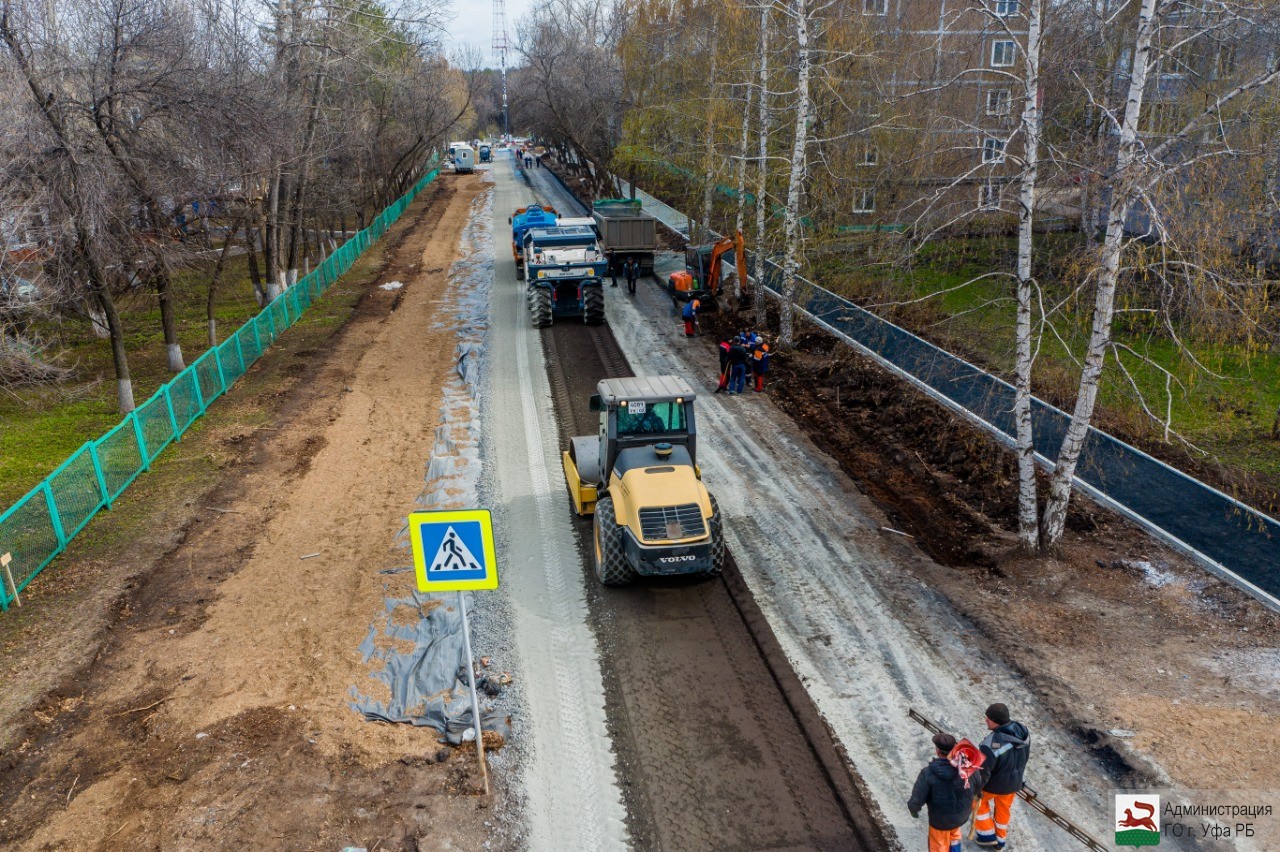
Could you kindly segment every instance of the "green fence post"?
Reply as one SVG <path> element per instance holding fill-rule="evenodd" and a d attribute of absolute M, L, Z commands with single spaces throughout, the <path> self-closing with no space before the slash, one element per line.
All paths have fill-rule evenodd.
<path fill-rule="evenodd" d="M 203 393 L 201 387 L 199 370 L 193 367 L 192 372 L 193 385 L 198 408 L 197 414 L 187 426 L 187 428 L 194 424 L 194 420 L 202 416 L 205 410 L 205 404 L 203 398 Z"/>
<path fill-rule="evenodd" d="M 249 365 L 245 361 L 242 344 L 238 333 L 232 336 L 236 345 L 236 349 L 240 364 L 240 371 L 242 377 L 247 370 Z"/>
<path fill-rule="evenodd" d="M 224 372 L 221 364 L 220 353 L 220 346 L 216 346 L 212 349 L 216 367 L 218 371 L 218 375 L 222 393 L 226 394 L 227 386 Z"/>
<path fill-rule="evenodd" d="M 272 314 L 271 305 L 270 301 L 261 313 L 258 315 L 261 316 L 264 312 L 267 317 L 273 342 L 277 338 L 278 334 Z"/>
<path fill-rule="evenodd" d="M 143 430 L 134 410 L 128 415 L 133 427 L 142 460 L 142 470 L 145 471 L 149 470 L 149 456 Z"/>
<path fill-rule="evenodd" d="M 42 484 L 42 488 L 50 516 L 53 528 L 59 543 L 59 552 L 66 547 L 68 540 L 59 515 L 54 497 L 47 478 Z"/>
<path fill-rule="evenodd" d="M 176 418 L 170 393 L 170 384 L 166 384 L 163 388 L 164 397 L 166 404 L 173 433 L 174 440 L 180 442 L 181 440 L 181 435 L 178 429 Z"/>
<path fill-rule="evenodd" d="M 262 344 L 257 318 L 256 316 L 248 322 L 252 325 L 256 343 L 259 353 L 263 352 L 264 348 Z"/>
<path fill-rule="evenodd" d="M 104 473 L 97 450 L 96 442 L 89 442 L 89 449 L 95 473 L 103 498 L 104 507 L 109 510 L 112 508 L 113 500 L 106 483 Z"/>

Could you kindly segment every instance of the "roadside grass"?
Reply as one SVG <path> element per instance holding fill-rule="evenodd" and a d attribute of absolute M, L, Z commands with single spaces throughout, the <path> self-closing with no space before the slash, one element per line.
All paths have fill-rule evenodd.
<path fill-rule="evenodd" d="M 1269 436 L 1280 400 L 1280 355 L 1273 351 L 1249 352 L 1241 345 L 1191 340 L 1192 358 L 1166 336 L 1125 323 L 1123 314 L 1116 326 L 1116 340 L 1140 354 L 1121 353 L 1122 371 L 1111 358 L 1104 372 L 1099 397 L 1098 425 L 1154 446 L 1177 442 L 1179 434 L 1194 446 L 1190 456 L 1204 460 L 1204 453 L 1217 462 L 1260 476 L 1273 489 L 1280 489 L 1280 443 Z M 872 266 L 847 251 L 822 255 L 811 271 L 830 288 L 1005 377 L 1010 377 L 1014 366 L 1014 324 L 1016 308 L 1010 276 L 981 277 L 993 271 L 1014 269 L 1014 240 L 996 237 L 940 243 L 925 249 L 915 267 L 904 271 Z M 1088 337 L 1091 302 L 1075 303 L 1071 322 L 1059 321 L 1056 334 L 1046 332 L 1040 343 L 1035 374 L 1036 394 L 1068 410 L 1074 404 L 1080 362 Z M 1079 238 L 1073 234 L 1042 237 L 1047 256 L 1061 256 Z M 1171 415 L 1173 433 L 1168 436 L 1151 415 L 1162 419 Z"/>
<path fill-rule="evenodd" d="M 38 325 L 41 335 L 62 351 L 61 362 L 73 368 L 73 378 L 56 389 L 27 390 L 0 396 L 0 511 L 14 503 L 88 440 L 102 434 L 120 421 L 116 398 L 116 383 L 109 342 L 94 336 L 86 318 L 63 318 Z M 118 305 L 126 332 L 126 344 L 136 403 L 141 404 L 174 375 L 168 370 L 158 302 L 154 293 L 140 291 L 121 296 Z M 175 272 L 173 284 L 178 333 L 185 363 L 189 365 L 209 348 L 206 315 L 207 286 L 217 256 L 211 254 L 206 262 Z M 248 272 L 247 256 L 229 257 L 214 301 L 219 342 L 224 340 L 259 311 Z M 313 326 L 332 328 L 341 324 L 349 314 L 332 312 L 333 290 L 342 290 L 341 282 L 308 310 L 293 328 Z M 353 266 L 344 280 L 361 280 L 380 262 L 381 252 L 371 249 Z"/>

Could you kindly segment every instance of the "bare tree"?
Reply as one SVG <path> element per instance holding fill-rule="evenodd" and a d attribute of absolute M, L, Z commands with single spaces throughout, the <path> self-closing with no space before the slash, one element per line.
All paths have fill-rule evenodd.
<path fill-rule="evenodd" d="M 1117 290 L 1122 274 L 1131 215 L 1139 204 L 1152 218 L 1157 239 L 1168 230 L 1160 227 L 1158 210 L 1150 203 L 1160 182 L 1179 179 L 1198 164 L 1222 158 L 1239 156 L 1225 127 L 1228 108 L 1280 79 L 1279 57 L 1272 50 L 1257 69 L 1205 98 L 1208 105 L 1195 111 L 1161 142 L 1150 145 L 1140 130 L 1152 80 L 1159 78 L 1161 65 L 1187 63 L 1185 49 L 1207 34 L 1236 28 L 1275 44 L 1277 37 L 1274 21 L 1264 17 L 1262 10 L 1251 5 L 1217 2 L 1203 6 L 1171 0 L 1142 0 L 1138 8 L 1123 114 L 1113 118 L 1117 135 L 1112 169 L 1106 180 L 1108 193 L 1106 230 L 1096 266 L 1090 273 L 1094 294 L 1090 335 L 1084 356 L 1073 413 L 1057 457 L 1042 521 L 1041 536 L 1044 547 L 1053 547 L 1063 535 L 1073 479 L 1093 417 L 1106 356 L 1116 348 L 1113 338 Z M 1182 277 L 1192 264 L 1172 249 L 1160 265 Z M 1207 124 L 1214 130 L 1207 138 L 1203 135 Z"/>

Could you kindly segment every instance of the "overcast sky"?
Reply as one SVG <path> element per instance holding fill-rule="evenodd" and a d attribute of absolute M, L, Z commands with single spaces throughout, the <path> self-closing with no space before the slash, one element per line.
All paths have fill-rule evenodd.
<path fill-rule="evenodd" d="M 491 66 L 497 65 L 491 49 L 493 34 L 493 3 L 489 0 L 454 0 L 454 11 L 448 27 L 450 37 L 445 49 L 450 53 L 467 45 L 478 47 L 482 52 L 483 64 Z M 537 0 L 506 0 L 507 33 L 510 39 L 514 40 L 517 22 L 533 8 Z"/>

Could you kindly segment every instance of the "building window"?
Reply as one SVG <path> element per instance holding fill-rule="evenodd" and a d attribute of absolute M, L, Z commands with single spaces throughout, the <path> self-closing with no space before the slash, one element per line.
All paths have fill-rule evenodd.
<path fill-rule="evenodd" d="M 858 163 L 859 166 L 872 167 L 878 165 L 878 149 L 873 146 L 867 146 L 862 149 Z"/>
<path fill-rule="evenodd" d="M 863 15 L 887 15 L 887 10 L 888 0 L 863 0 Z"/>
<path fill-rule="evenodd" d="M 1016 53 L 1016 42 L 1009 40 L 1000 40 L 992 43 L 991 58 L 991 67 L 1010 67 L 1014 65 Z"/>
<path fill-rule="evenodd" d="M 986 112 L 988 115 L 999 116 L 1009 115 L 1011 106 L 1011 93 L 1009 89 L 993 89 L 987 91 Z"/>
<path fill-rule="evenodd" d="M 1005 144 L 1004 140 L 996 138 L 986 138 L 983 143 L 982 156 L 983 163 L 1000 163 L 1004 162 L 1005 156 Z"/>
<path fill-rule="evenodd" d="M 876 197 L 875 190 L 871 188 L 854 189 L 854 204 L 852 213 L 871 213 L 875 211 L 876 207 Z"/>
<path fill-rule="evenodd" d="M 996 0 L 995 5 L 995 15 L 1002 17 L 1009 17 L 1017 14 L 1019 10 L 1019 0 Z"/>
<path fill-rule="evenodd" d="M 1000 198 L 999 187 L 990 181 L 979 185 L 979 209 L 984 210 L 995 210 L 1000 208 Z"/>

